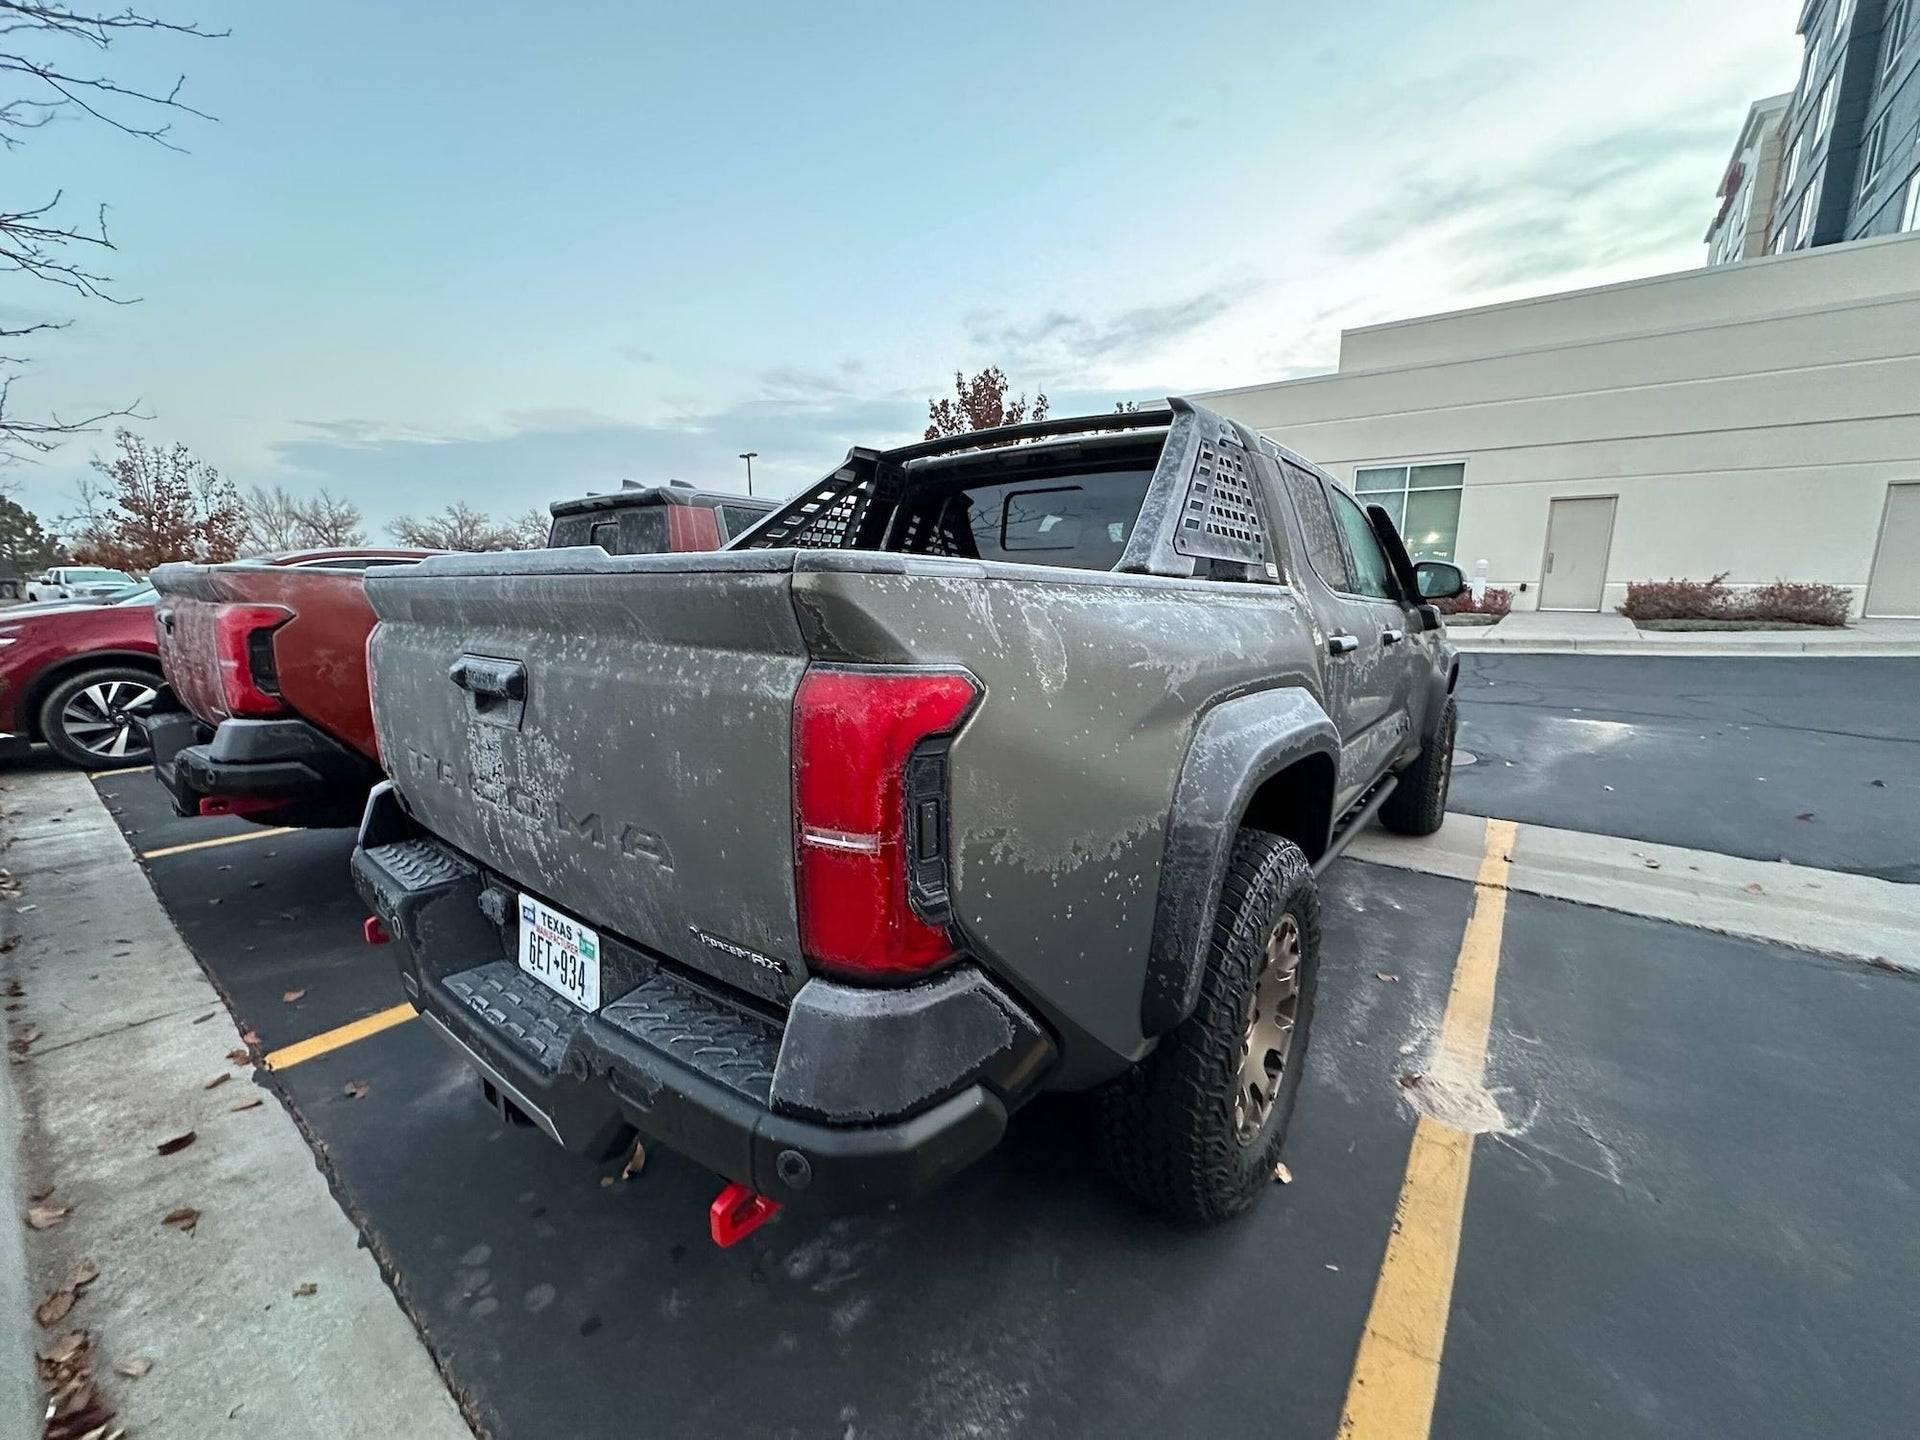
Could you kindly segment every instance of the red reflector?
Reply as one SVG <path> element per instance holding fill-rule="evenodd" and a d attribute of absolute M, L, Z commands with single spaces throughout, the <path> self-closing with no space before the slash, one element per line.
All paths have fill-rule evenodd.
<path fill-rule="evenodd" d="M 862 671 L 812 668 L 804 675 L 794 702 L 793 741 L 797 884 L 802 945 L 808 959 L 830 969 L 891 975 L 925 969 L 948 958 L 954 950 L 944 930 L 921 919 L 909 905 L 904 780 L 907 761 L 920 741 L 955 729 L 979 694 L 972 677 L 954 672 Z"/>
<path fill-rule="evenodd" d="M 292 618 L 292 611 L 278 605 L 222 604 L 215 610 L 213 628 L 221 688 L 227 711 L 231 716 L 258 718 L 283 714 L 286 708 L 278 695 L 261 684 L 274 685 L 270 632 Z M 255 635 L 267 631 L 256 642 Z"/>
<path fill-rule="evenodd" d="M 728 1248 L 755 1231 L 780 1209 L 779 1203 L 738 1182 L 730 1182 L 710 1204 L 709 1213 L 710 1236 L 717 1247 Z"/>
<path fill-rule="evenodd" d="M 378 915 L 368 915 L 363 922 L 363 936 L 365 943 L 372 945 L 388 944 L 392 938 Z"/>
<path fill-rule="evenodd" d="M 286 802 L 271 797 L 245 796 L 206 796 L 199 801 L 198 812 L 203 817 L 232 815 L 239 816 L 261 813 L 278 808 Z"/>

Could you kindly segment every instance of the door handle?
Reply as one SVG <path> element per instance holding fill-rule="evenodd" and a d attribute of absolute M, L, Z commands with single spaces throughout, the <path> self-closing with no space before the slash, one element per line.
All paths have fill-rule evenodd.
<path fill-rule="evenodd" d="M 1328 653 L 1335 656 L 1350 654 L 1357 650 L 1359 646 L 1358 637 L 1346 634 L 1336 634 L 1328 637 L 1327 644 Z"/>
<path fill-rule="evenodd" d="M 498 700 L 524 700 L 526 695 L 526 671 L 522 662 L 467 655 L 460 658 L 449 670 L 449 678 L 453 684 L 475 696 Z"/>
<path fill-rule="evenodd" d="M 1549 551 L 1546 558 L 1545 573 L 1549 574 L 1553 573 L 1554 565 L 1554 552 Z"/>
<path fill-rule="evenodd" d="M 1388 646 L 1398 643 L 1405 639 L 1405 631 L 1398 629 L 1385 629 L 1381 635 L 1381 644 Z"/>

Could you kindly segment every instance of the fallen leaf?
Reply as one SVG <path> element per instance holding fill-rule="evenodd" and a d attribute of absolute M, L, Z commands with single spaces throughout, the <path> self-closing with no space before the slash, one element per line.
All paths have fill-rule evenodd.
<path fill-rule="evenodd" d="M 74 1330 L 39 1350 L 36 1355 L 43 1364 L 54 1367 L 65 1367 L 83 1359 L 90 1344 L 89 1332 L 82 1330 Z"/>
<path fill-rule="evenodd" d="M 317 1293 L 317 1284 L 313 1282 L 304 1282 L 296 1287 L 292 1293 L 295 1298 L 306 1298 L 311 1297 Z"/>
<path fill-rule="evenodd" d="M 1340 1267 L 1336 1264 L 1330 1263 L 1324 1263 L 1324 1268 L 1333 1272 L 1338 1272 Z"/>
<path fill-rule="evenodd" d="M 647 1155 L 643 1141 L 636 1141 L 632 1152 L 620 1173 L 619 1179 L 624 1181 L 642 1172 L 646 1163 Z"/>
<path fill-rule="evenodd" d="M 1418 1072 L 1401 1074 L 1398 1078 L 1399 1085 L 1405 1089 L 1417 1088 L 1424 1082 L 1424 1075 Z"/>
<path fill-rule="evenodd" d="M 284 1003 L 292 1003 L 301 999 L 305 995 L 306 991 L 303 987 L 302 989 L 295 989 L 284 992 L 282 998 Z"/>
<path fill-rule="evenodd" d="M 1753 895 L 1759 895 L 1765 893 L 1763 887 L 1757 882 L 1749 882 L 1741 887 L 1745 893 Z"/>
<path fill-rule="evenodd" d="M 196 1132 L 189 1130 L 158 1143 L 156 1148 L 159 1154 L 166 1156 L 175 1154 L 193 1144 L 197 1137 Z"/>
<path fill-rule="evenodd" d="M 252 1059 L 250 1051 L 244 1048 L 237 1048 L 227 1052 L 227 1057 L 230 1062 L 237 1066 L 248 1064 Z"/>
<path fill-rule="evenodd" d="M 1383 982 L 1397 983 L 1400 977 L 1397 975 L 1384 972 L 1376 972 L 1376 979 Z"/>
<path fill-rule="evenodd" d="M 255 1046 L 259 1044 L 260 1038 L 254 1030 L 250 1029 L 242 1033 L 241 1038 L 244 1043 L 249 1046 Z"/>
<path fill-rule="evenodd" d="M 599 1184 L 602 1188 L 611 1187 L 615 1182 L 617 1177 L 613 1175 L 608 1175 L 600 1177 Z"/>
<path fill-rule="evenodd" d="M 226 1083 L 232 1078 L 231 1072 L 223 1072 L 206 1081 L 203 1088 L 210 1090 Z"/>
<path fill-rule="evenodd" d="M 1273 1175 L 1275 1180 L 1284 1185 L 1291 1184 L 1293 1180 L 1292 1172 L 1284 1162 L 1275 1164 Z"/>
<path fill-rule="evenodd" d="M 1800 812 L 1795 816 L 1796 820 L 1804 822 L 1810 822 L 1816 820 L 1815 812 Z"/>
<path fill-rule="evenodd" d="M 1646 868 L 1656 870 L 1662 868 L 1660 861 L 1652 859 L 1646 859 L 1642 861 Z"/>
<path fill-rule="evenodd" d="M 130 1379 L 141 1379 L 152 1369 L 152 1360 L 145 1357 L 134 1357 L 116 1363 L 114 1367 L 116 1372 Z"/>
<path fill-rule="evenodd" d="M 5 987 L 5 994 L 10 997 L 18 997 L 24 994 L 22 982 L 15 977 L 8 980 Z M 0 953 L 11 950 L 17 942 L 18 937 L 10 937 L 3 947 L 0 947 Z"/>
<path fill-rule="evenodd" d="M 368 1092 L 369 1087 L 368 1082 L 361 1080 L 354 1080 L 346 1083 L 343 1087 L 343 1094 L 352 1099 L 363 1098 Z"/>
<path fill-rule="evenodd" d="M 242 1112 L 260 1107 L 264 1103 L 261 1097 L 256 1097 L 237 1103 L 230 1107 L 230 1112 Z"/>
<path fill-rule="evenodd" d="M 34 1205 L 27 1211 L 26 1220 L 29 1227 L 37 1231 L 44 1231 L 60 1223 L 72 1213 L 70 1206 L 59 1206 Z"/>
<path fill-rule="evenodd" d="M 210 1012 L 197 1018 L 190 1023 L 197 1025 L 204 1023 L 209 1020 L 211 1020 L 216 1012 Z"/>
<path fill-rule="evenodd" d="M 1887 783 L 1882 779 L 1875 779 L 1869 782 L 1872 788 L 1887 788 Z"/>
<path fill-rule="evenodd" d="M 189 1234 L 193 1232 L 201 1215 L 198 1209 L 188 1206 L 181 1206 L 170 1211 L 162 1219 L 163 1226 L 172 1227 Z"/>
<path fill-rule="evenodd" d="M 42 1327 L 50 1327 L 62 1320 L 71 1309 L 76 1299 L 99 1275 L 98 1267 L 90 1260 L 82 1260 L 72 1268 L 63 1282 L 45 1297 L 36 1308 L 35 1315 Z"/>

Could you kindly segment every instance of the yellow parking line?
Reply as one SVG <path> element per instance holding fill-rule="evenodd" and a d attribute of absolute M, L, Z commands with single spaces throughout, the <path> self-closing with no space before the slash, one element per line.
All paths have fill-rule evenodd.
<path fill-rule="evenodd" d="M 1474 1136 L 1423 1115 L 1418 1119 L 1386 1251 L 1353 1369 L 1338 1432 L 1342 1440 L 1424 1440 L 1430 1432 L 1457 1262 Z M 1478 1082 L 1484 1075 L 1507 898 L 1506 884 L 1516 828 L 1513 822 L 1489 818 L 1475 888 L 1474 907 L 1462 939 L 1435 1058 L 1452 1075 Z"/>
<path fill-rule="evenodd" d="M 116 776 L 136 774 L 151 771 L 153 767 L 149 764 L 139 766 L 118 768 L 93 772 L 88 775 L 89 781 L 95 781 Z"/>
<path fill-rule="evenodd" d="M 290 832 L 295 827 L 261 827 L 241 833 L 158 848 L 141 853 L 140 858 L 150 860 L 188 852 L 238 843 Z"/>
<path fill-rule="evenodd" d="M 262 1061 L 268 1070 L 281 1071 L 378 1033 L 415 1018 L 417 1012 L 411 1003 L 402 1003 L 267 1053 Z"/>

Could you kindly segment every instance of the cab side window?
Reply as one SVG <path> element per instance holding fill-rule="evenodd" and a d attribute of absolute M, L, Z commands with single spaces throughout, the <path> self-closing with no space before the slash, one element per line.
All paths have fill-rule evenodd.
<path fill-rule="evenodd" d="M 1347 564 L 1334 518 L 1319 477 L 1284 462 L 1281 466 L 1295 508 L 1299 514 L 1307 553 L 1313 568 L 1329 587 L 1337 591 L 1347 591 L 1350 587 Z"/>
<path fill-rule="evenodd" d="M 1394 600 L 1399 598 L 1389 563 L 1365 514 L 1357 503 L 1343 491 L 1336 488 L 1334 492 L 1335 512 L 1346 540 L 1352 573 L 1351 593 L 1379 599 Z"/>

